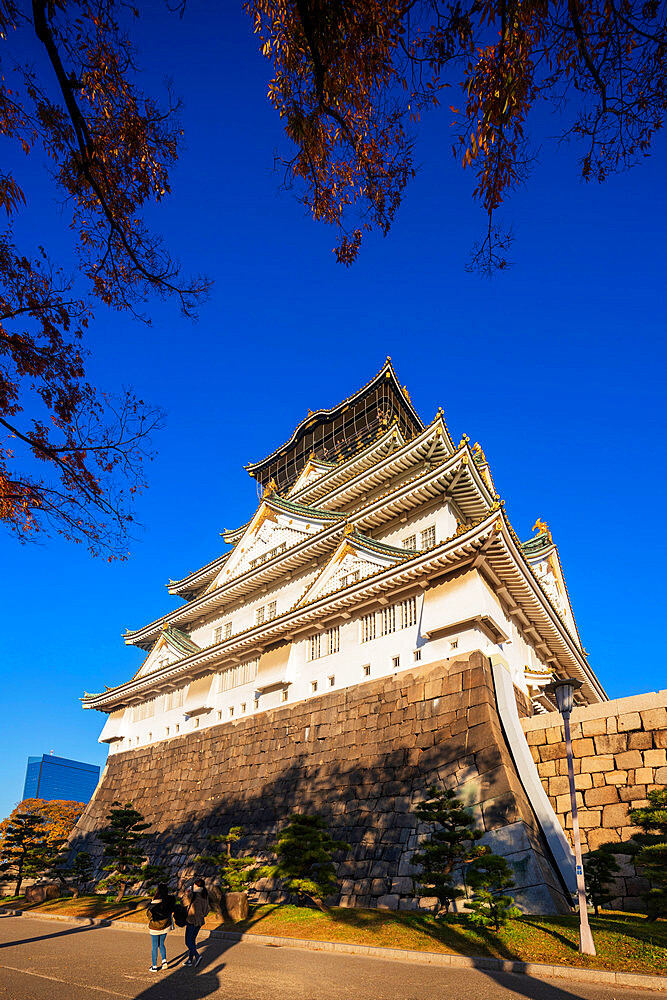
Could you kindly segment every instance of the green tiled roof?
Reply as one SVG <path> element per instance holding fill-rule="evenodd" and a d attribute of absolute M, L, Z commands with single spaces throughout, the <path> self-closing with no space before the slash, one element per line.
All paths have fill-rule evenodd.
<path fill-rule="evenodd" d="M 543 552 L 554 544 L 547 533 L 541 531 L 541 533 L 525 542 L 520 543 L 523 552 L 528 556 L 533 556 L 538 555 Z"/>
<path fill-rule="evenodd" d="M 170 626 L 163 630 L 162 634 L 166 641 L 176 650 L 186 655 L 201 651 L 200 647 L 195 643 L 191 639 L 186 633 L 176 628 Z"/>

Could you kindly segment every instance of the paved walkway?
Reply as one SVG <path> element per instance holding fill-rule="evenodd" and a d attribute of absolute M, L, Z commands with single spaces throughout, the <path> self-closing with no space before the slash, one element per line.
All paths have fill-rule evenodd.
<path fill-rule="evenodd" d="M 113 928 L 76 926 L 21 917 L 0 916 L 0 1000 L 104 1000 L 114 998 L 129 1000 L 199 1000 L 207 997 L 235 1000 L 457 1000 L 631 1000 L 665 997 L 664 993 L 565 982 L 541 981 L 523 975 L 437 968 L 378 959 L 223 941 L 202 935 L 201 951 L 204 958 L 196 970 L 182 967 L 183 931 L 175 931 L 167 938 L 168 972 L 150 973 L 150 935 Z"/>

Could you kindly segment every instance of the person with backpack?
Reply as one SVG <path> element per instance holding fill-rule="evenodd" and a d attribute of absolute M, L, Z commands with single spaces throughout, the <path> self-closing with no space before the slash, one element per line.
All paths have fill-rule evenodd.
<path fill-rule="evenodd" d="M 186 892 L 183 897 L 183 902 L 187 912 L 185 932 L 185 943 L 188 950 L 188 958 L 182 963 L 186 966 L 197 966 L 201 960 L 201 956 L 196 948 L 196 938 L 204 922 L 209 909 L 209 898 L 203 880 L 198 879 L 194 881 L 192 889 Z"/>
<path fill-rule="evenodd" d="M 152 951 L 152 963 L 150 972 L 158 972 L 158 949 L 162 958 L 161 966 L 163 970 L 167 968 L 166 947 L 166 939 L 168 931 L 173 928 L 173 915 L 175 903 L 175 897 L 169 893 L 168 886 L 164 883 L 159 883 L 156 892 L 147 912 Z"/>

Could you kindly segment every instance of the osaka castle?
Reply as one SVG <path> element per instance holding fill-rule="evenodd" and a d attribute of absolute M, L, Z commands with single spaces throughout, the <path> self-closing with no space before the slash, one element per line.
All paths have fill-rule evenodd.
<path fill-rule="evenodd" d="M 147 656 L 135 675 L 120 685 L 84 697 L 83 706 L 107 715 L 100 739 L 114 755 L 183 737 L 209 727 L 232 727 L 242 718 L 320 697 L 328 692 L 394 677 L 418 664 L 440 663 L 478 649 L 487 656 L 501 655 L 530 715 L 554 709 L 543 689 L 553 677 L 572 677 L 583 682 L 576 695 L 580 705 L 607 700 L 605 693 L 587 661 L 575 622 L 556 545 L 546 525 L 538 521 L 534 537 L 520 542 L 495 490 L 491 471 L 481 448 L 464 437 L 456 444 L 440 411 L 425 425 L 388 359 L 375 378 L 335 407 L 310 412 L 279 448 L 245 467 L 258 484 L 259 503 L 246 523 L 223 533 L 226 549 L 196 571 L 167 585 L 177 604 L 158 619 L 126 633 L 124 642 L 142 648 Z"/>

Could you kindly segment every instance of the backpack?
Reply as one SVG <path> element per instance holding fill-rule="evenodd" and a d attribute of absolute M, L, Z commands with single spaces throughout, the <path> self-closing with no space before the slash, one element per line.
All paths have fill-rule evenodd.
<path fill-rule="evenodd" d="M 185 927 L 187 920 L 187 908 L 180 902 L 176 902 L 173 909 L 173 915 L 174 923 L 179 927 Z"/>

